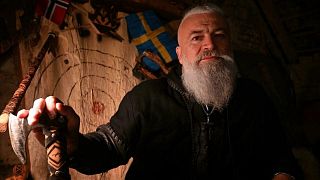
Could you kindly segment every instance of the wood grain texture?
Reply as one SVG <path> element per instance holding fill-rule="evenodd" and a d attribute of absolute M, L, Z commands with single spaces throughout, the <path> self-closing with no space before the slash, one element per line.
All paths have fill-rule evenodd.
<path fill-rule="evenodd" d="M 137 53 L 135 47 L 128 42 L 126 23 L 122 17 L 126 14 L 120 14 L 121 22 L 118 32 L 125 40 L 121 42 L 106 36 L 102 37 L 102 41 L 98 41 L 95 33 L 91 31 L 90 36 L 83 38 L 79 36 L 77 29 L 70 28 L 78 24 L 70 17 L 69 24 L 70 30 L 59 31 L 58 46 L 56 47 L 55 56 L 50 55 L 46 57 L 37 72 L 27 92 L 25 100 L 25 107 L 30 108 L 35 99 L 52 95 L 56 96 L 66 104 L 72 106 L 79 115 L 81 119 L 80 131 L 83 133 L 87 132 L 94 131 L 98 125 L 108 122 L 110 118 L 115 112 L 122 98 L 138 81 L 132 74 L 132 70 L 134 66 Z M 46 158 L 45 149 L 38 143 L 33 134 L 29 135 L 29 146 L 31 165 L 31 173 L 34 179 L 42 179 L 47 176 Z M 87 176 L 70 169 L 71 179 L 75 179 L 79 180 L 83 179 L 88 180 L 100 179 L 115 180 L 123 179 L 129 165 L 121 166 L 108 172 L 96 175 Z M 42 34 L 52 29 L 57 29 L 54 25 L 43 19 L 42 26 Z M 86 18 L 83 22 L 86 23 Z"/>

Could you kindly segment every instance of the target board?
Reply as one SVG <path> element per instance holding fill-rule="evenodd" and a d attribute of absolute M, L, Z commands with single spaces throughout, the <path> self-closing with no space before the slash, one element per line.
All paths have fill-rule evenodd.
<path fill-rule="evenodd" d="M 40 66 L 29 87 L 25 97 L 25 104 L 26 108 L 32 107 L 33 101 L 39 98 L 44 98 L 52 95 L 57 97 L 64 103 L 73 107 L 81 119 L 80 132 L 84 133 L 93 131 L 101 124 L 107 123 L 112 115 L 115 113 L 122 98 L 138 81 L 132 74 L 132 70 L 135 64 L 135 58 L 137 54 L 136 48 L 128 42 L 126 24 L 123 17 L 118 32 L 125 40 L 121 42 L 109 37 L 104 37 L 99 42 L 95 33 L 91 31 L 90 36 L 82 38 L 76 29 L 59 32 L 55 53 L 48 53 Z M 29 137 L 29 146 L 30 170 L 34 179 L 42 179 L 48 174 L 47 169 L 45 149 L 38 142 L 32 133 Z M 121 166 L 108 172 L 96 175 L 87 176 L 72 170 L 70 172 L 73 179 L 123 179 L 129 164 Z M 44 20 L 41 30 L 44 38 L 46 38 L 46 33 L 50 31 L 53 27 L 50 23 Z"/>

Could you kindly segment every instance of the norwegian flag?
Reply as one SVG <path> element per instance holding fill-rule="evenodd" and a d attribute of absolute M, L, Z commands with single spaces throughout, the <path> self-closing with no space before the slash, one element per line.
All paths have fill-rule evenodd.
<path fill-rule="evenodd" d="M 36 0 L 36 4 L 35 11 L 37 16 L 43 16 L 55 23 L 59 25 L 61 25 L 64 21 L 65 16 L 67 12 L 68 7 L 70 6 L 70 1 L 72 0 Z"/>

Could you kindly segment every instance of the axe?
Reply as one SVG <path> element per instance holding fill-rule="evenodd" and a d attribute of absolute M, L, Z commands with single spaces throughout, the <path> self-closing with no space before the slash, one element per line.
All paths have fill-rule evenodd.
<path fill-rule="evenodd" d="M 41 127 L 44 135 L 45 135 L 45 147 L 47 152 L 48 168 L 50 174 L 49 179 L 53 180 L 62 179 L 70 179 L 68 163 L 67 159 L 67 152 L 66 139 L 63 133 L 67 127 L 66 119 L 62 116 L 57 116 L 56 120 L 50 120 L 47 115 L 43 115 L 40 119 L 38 125 L 34 126 L 28 125 L 27 119 L 20 119 L 13 115 L 16 111 L 39 66 L 45 55 L 49 49 L 52 45 L 56 38 L 56 33 L 49 33 L 48 37 L 37 56 L 33 65 L 30 66 L 28 72 L 20 83 L 18 88 L 3 111 L 0 117 L 0 132 L 5 132 L 8 126 L 9 131 L 9 135 L 12 147 L 15 153 L 22 164 L 27 164 L 26 144 L 28 136 L 31 130 L 35 128 Z"/>

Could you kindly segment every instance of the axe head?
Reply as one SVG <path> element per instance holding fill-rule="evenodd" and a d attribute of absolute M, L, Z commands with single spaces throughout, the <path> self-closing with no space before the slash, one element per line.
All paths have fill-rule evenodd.
<path fill-rule="evenodd" d="M 20 160 L 22 164 L 26 164 L 26 143 L 28 139 L 28 136 L 31 130 L 32 129 L 30 125 L 28 125 L 27 119 L 21 119 L 10 113 L 9 118 L 8 126 L 9 130 L 9 134 L 12 147 L 19 160 Z"/>

